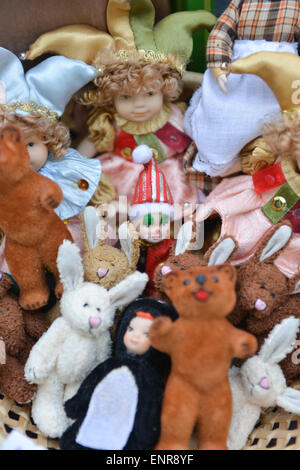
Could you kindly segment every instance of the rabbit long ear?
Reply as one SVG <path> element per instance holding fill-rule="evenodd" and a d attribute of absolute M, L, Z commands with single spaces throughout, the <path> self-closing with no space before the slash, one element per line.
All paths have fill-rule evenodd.
<path fill-rule="evenodd" d="M 144 290 L 149 279 L 147 274 L 136 271 L 128 276 L 115 286 L 109 290 L 109 296 L 112 304 L 116 309 L 127 305 L 141 295 Z"/>
<path fill-rule="evenodd" d="M 136 265 L 139 256 L 139 252 L 138 237 L 133 225 L 127 222 L 120 225 L 118 232 L 121 248 L 125 254 L 127 258 L 130 265 Z M 138 253 L 135 252 L 138 250 Z"/>
<path fill-rule="evenodd" d="M 92 249 L 96 248 L 100 239 L 103 228 L 103 223 L 100 218 L 98 214 L 96 209 L 92 206 L 87 206 L 83 212 L 83 216 L 85 228 L 86 235 L 88 242 L 89 247 Z"/>
<path fill-rule="evenodd" d="M 193 234 L 193 223 L 192 221 L 188 221 L 182 225 L 177 235 L 177 239 L 175 251 L 175 256 L 177 256 L 184 253 L 187 249 L 191 241 Z"/>
<path fill-rule="evenodd" d="M 283 394 L 278 397 L 277 400 L 277 405 L 287 411 L 293 413 L 300 415 L 300 391 L 292 388 L 288 387 Z"/>
<path fill-rule="evenodd" d="M 287 221 L 279 226 L 267 233 L 262 242 L 255 253 L 253 260 L 259 262 L 263 262 L 272 263 L 279 255 L 281 251 L 288 243 L 292 235 L 292 229 L 291 225 Z"/>
<path fill-rule="evenodd" d="M 275 326 L 265 341 L 258 354 L 265 362 L 278 363 L 285 358 L 287 354 L 293 350 L 300 324 L 300 320 L 292 316 L 285 319 L 280 323 Z"/>
<path fill-rule="evenodd" d="M 58 269 L 60 276 L 61 281 L 66 291 L 71 291 L 77 289 L 83 283 L 84 279 L 84 272 L 79 248 L 76 244 L 72 243 L 68 240 L 64 240 L 58 251 L 57 264 Z"/>
<path fill-rule="evenodd" d="M 208 266 L 221 265 L 228 261 L 237 248 L 237 244 L 233 238 L 229 237 L 222 238 L 223 239 L 208 250 L 204 257 L 204 259 Z"/>

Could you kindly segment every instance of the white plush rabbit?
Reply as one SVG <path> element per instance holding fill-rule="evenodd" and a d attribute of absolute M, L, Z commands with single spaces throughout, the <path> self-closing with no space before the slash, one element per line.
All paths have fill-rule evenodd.
<path fill-rule="evenodd" d="M 81 383 L 94 368 L 109 357 L 111 350 L 111 341 L 109 329 L 112 325 L 115 313 L 120 306 L 128 304 L 139 296 L 143 291 L 148 281 L 148 275 L 137 272 L 131 274 L 111 289 L 107 290 L 102 286 L 84 281 L 84 273 L 79 248 L 74 244 L 65 240 L 59 249 L 57 263 L 64 291 L 61 301 L 61 316 L 54 321 L 49 329 L 33 347 L 25 367 L 25 377 L 29 382 L 38 384 L 38 390 L 32 406 L 32 416 L 40 431 L 47 436 L 54 438 L 59 437 L 70 424 L 64 410 L 64 401 L 72 397 L 76 392 Z"/>
<path fill-rule="evenodd" d="M 229 372 L 229 377 L 232 391 L 233 401 L 233 413 L 228 442 L 228 448 L 231 450 L 238 450 L 244 447 L 250 434 L 259 418 L 261 413 L 261 408 L 273 407 L 277 405 L 289 412 L 300 414 L 300 391 L 286 386 L 286 381 L 279 364 L 293 349 L 295 344 L 297 333 L 299 329 L 300 320 L 293 317 L 290 317 L 285 319 L 280 323 L 275 326 L 265 341 L 258 354 L 249 359 L 243 364 L 241 368 L 233 367 Z"/>

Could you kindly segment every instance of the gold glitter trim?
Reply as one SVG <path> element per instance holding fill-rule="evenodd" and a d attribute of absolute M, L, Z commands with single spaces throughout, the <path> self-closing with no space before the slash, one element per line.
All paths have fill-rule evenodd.
<path fill-rule="evenodd" d="M 32 101 L 29 101 L 26 103 L 20 101 L 16 101 L 9 105 L 3 105 L 4 109 L 6 109 L 13 112 L 22 111 L 31 114 L 38 114 L 42 116 L 44 116 L 56 122 L 58 119 L 59 121 L 59 115 L 55 112 L 52 111 L 48 108 L 43 106 L 39 106 L 36 102 Z"/>
<path fill-rule="evenodd" d="M 137 56 L 149 62 L 166 63 L 170 65 L 171 67 L 175 69 L 182 75 L 185 73 L 186 65 L 179 60 L 178 56 L 172 55 L 167 55 L 159 51 L 147 50 L 130 51 L 124 50 L 119 50 L 115 55 L 121 60 L 126 62 L 133 58 Z"/>

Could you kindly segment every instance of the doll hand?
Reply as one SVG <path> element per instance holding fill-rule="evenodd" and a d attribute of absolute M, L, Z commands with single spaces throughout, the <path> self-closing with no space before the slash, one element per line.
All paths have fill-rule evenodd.
<path fill-rule="evenodd" d="M 226 94 L 228 93 L 227 86 L 227 80 L 228 82 L 227 75 L 229 74 L 229 70 L 225 70 L 225 64 L 224 67 L 215 67 L 210 69 L 219 87 L 224 94 Z"/>

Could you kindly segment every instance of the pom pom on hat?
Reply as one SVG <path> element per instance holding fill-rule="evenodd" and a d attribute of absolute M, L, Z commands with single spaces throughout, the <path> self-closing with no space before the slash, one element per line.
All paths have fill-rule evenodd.
<path fill-rule="evenodd" d="M 153 156 L 153 152 L 151 148 L 147 145 L 143 144 L 141 144 L 134 149 L 132 153 L 133 162 L 141 164 L 146 164 L 150 162 Z"/>

